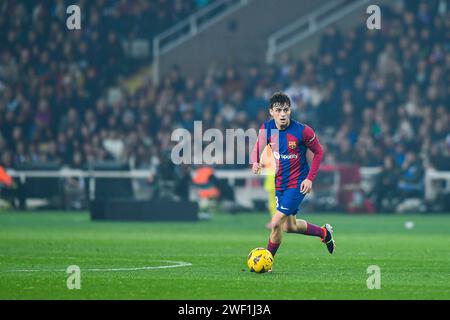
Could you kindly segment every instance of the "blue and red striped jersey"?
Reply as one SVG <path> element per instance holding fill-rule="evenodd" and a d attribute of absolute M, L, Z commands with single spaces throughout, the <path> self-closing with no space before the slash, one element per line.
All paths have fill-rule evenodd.
<path fill-rule="evenodd" d="M 259 162 L 261 153 L 266 145 L 270 145 L 276 163 L 275 182 L 276 190 L 283 190 L 293 188 L 300 188 L 301 183 L 305 178 L 313 181 L 317 173 L 323 154 L 322 148 L 314 132 L 310 127 L 295 120 L 291 119 L 288 127 L 283 130 L 278 130 L 273 119 L 262 124 L 260 128 L 258 139 L 251 155 L 251 163 Z M 309 166 L 306 155 L 308 148 L 313 152 L 314 156 L 311 167 Z"/>

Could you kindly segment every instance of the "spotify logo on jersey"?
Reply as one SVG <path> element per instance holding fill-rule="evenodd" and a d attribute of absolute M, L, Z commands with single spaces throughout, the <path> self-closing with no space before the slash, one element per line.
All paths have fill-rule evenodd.
<path fill-rule="evenodd" d="M 298 157 L 298 155 L 296 154 L 285 155 L 281 154 L 281 156 L 278 152 L 274 151 L 273 154 L 275 159 L 279 160 L 280 158 L 284 160 L 289 159 L 297 159 Z"/>

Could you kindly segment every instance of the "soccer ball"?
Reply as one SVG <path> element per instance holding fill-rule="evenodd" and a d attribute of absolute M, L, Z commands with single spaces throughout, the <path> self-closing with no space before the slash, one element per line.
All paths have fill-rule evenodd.
<path fill-rule="evenodd" d="M 264 248 L 260 247 L 253 249 L 249 254 L 247 260 L 247 264 L 251 272 L 262 273 L 266 272 L 272 267 L 273 261 L 273 256 L 270 251 Z"/>

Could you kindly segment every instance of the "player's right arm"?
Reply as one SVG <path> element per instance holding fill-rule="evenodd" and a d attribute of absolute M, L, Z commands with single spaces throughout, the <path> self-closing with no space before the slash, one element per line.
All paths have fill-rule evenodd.
<path fill-rule="evenodd" d="M 253 173 L 258 174 L 260 173 L 262 167 L 261 160 L 261 155 L 268 142 L 267 139 L 267 134 L 264 122 L 260 128 L 258 133 L 258 137 L 250 157 L 250 163 L 252 163 L 252 169 Z"/>
<path fill-rule="evenodd" d="M 256 162 L 252 164 L 252 170 L 254 174 L 259 174 L 261 171 L 262 165 L 263 164 L 259 163 Z"/>

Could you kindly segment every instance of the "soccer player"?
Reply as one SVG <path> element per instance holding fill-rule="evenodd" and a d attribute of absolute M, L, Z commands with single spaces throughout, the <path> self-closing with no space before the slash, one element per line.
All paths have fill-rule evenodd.
<path fill-rule="evenodd" d="M 270 99 L 269 112 L 273 119 L 262 124 L 255 147 L 251 155 L 252 169 L 255 174 L 259 174 L 262 166 L 260 162 L 261 152 L 267 144 L 271 147 L 276 161 L 275 188 L 276 212 L 267 226 L 271 231 L 267 248 L 274 257 L 281 243 L 283 231 L 290 233 L 295 233 L 319 237 L 326 246 L 331 255 L 334 251 L 336 246 L 332 233 L 332 228 L 328 223 L 321 227 L 296 218 L 299 206 L 307 193 L 311 192 L 313 180 L 316 176 L 323 154 L 323 150 L 313 130 L 308 126 L 291 119 L 291 100 L 284 92 L 275 92 Z M 308 149 L 312 151 L 313 155 L 312 163 L 310 168 L 307 161 L 306 154 Z"/>

